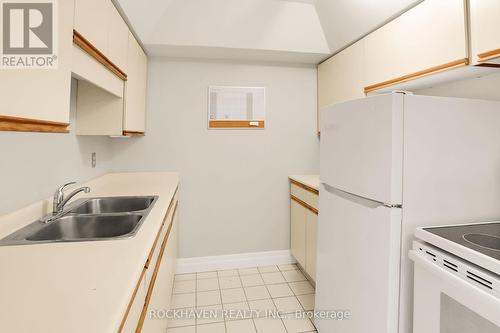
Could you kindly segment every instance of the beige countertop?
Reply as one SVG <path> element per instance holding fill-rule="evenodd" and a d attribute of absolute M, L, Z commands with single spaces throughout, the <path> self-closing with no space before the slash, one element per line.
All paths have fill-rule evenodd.
<path fill-rule="evenodd" d="M 293 175 L 289 176 L 289 178 L 306 186 L 310 187 L 319 191 L 319 183 L 320 183 L 319 179 L 319 175 L 314 175 L 311 174 L 307 175 Z"/>
<path fill-rule="evenodd" d="M 49 332 L 53 333 L 102 332 L 117 332 L 121 321 L 168 207 L 178 185 L 178 173 L 152 172 L 150 173 L 120 173 L 108 174 L 84 184 L 91 187 L 92 192 L 76 198 L 84 197 L 134 195 L 159 195 L 158 199 L 135 237 L 127 239 L 104 241 L 74 242 L 0 247 L 0 332 Z M 44 200 L 18 211 L 0 217 L 0 238 L 35 220 L 47 212 L 51 200 Z"/>

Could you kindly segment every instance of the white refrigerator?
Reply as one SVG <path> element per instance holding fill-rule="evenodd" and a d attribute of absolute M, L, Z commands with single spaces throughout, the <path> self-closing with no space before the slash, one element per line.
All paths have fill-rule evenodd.
<path fill-rule="evenodd" d="M 498 219 L 500 215 L 500 102 L 391 93 L 337 104 L 323 109 L 320 149 L 320 181 L 316 289 L 315 311 L 349 311 L 349 320 L 315 319 L 319 333 L 379 333 L 412 332 L 413 265 L 407 256 L 416 226 L 448 224 Z"/>

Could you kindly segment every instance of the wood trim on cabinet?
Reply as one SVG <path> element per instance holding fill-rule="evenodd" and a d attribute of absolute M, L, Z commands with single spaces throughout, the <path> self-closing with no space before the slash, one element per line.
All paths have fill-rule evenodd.
<path fill-rule="evenodd" d="M 478 61 L 481 62 L 482 62 L 500 57 L 500 49 L 497 49 L 493 50 L 478 54 Z"/>
<path fill-rule="evenodd" d="M 265 121 L 249 121 L 229 120 L 209 120 L 209 128 L 264 128 L 265 126 Z M 259 123 L 256 125 L 251 125 L 251 123 Z"/>
<path fill-rule="evenodd" d="M 367 93 L 373 91 L 393 85 L 399 84 L 426 76 L 468 65 L 470 60 L 467 58 L 457 60 L 437 66 L 406 75 L 379 83 L 367 86 L 364 88 L 364 92 Z"/>
<path fill-rule="evenodd" d="M 11 131 L 34 132 L 61 133 L 69 133 L 69 123 L 58 122 L 42 120 L 8 116 L 0 116 L 0 131 Z"/>
<path fill-rule="evenodd" d="M 318 209 L 315 208 L 311 206 L 305 202 L 298 198 L 293 195 L 291 195 L 290 198 L 299 204 L 312 212 L 317 215 L 318 215 Z"/>
<path fill-rule="evenodd" d="M 475 67 L 479 67 L 492 68 L 500 68 L 500 64 L 490 63 L 483 63 L 479 64 L 476 64 Z"/>
<path fill-rule="evenodd" d="M 125 130 L 122 132 L 123 136 L 136 137 L 145 136 L 145 132 L 137 131 L 129 131 Z"/>
<path fill-rule="evenodd" d="M 295 180 L 290 178 L 290 183 L 295 185 L 308 191 L 313 193 L 317 195 L 319 195 L 319 191 L 316 189 L 308 186 Z"/>
<path fill-rule="evenodd" d="M 118 332 L 121 333 L 123 329 L 134 301 L 137 294 L 139 288 L 144 278 L 146 270 L 148 269 L 144 268 L 143 269 L 139 279 L 137 283 L 133 293 L 130 301 L 128 305 L 125 313 L 120 324 Z"/>
<path fill-rule="evenodd" d="M 142 329 L 147 312 L 147 309 L 152 296 L 153 291 L 158 273 L 165 250 L 175 218 L 177 210 L 178 205 L 176 202 L 172 216 L 172 220 L 169 226 L 166 234 L 162 242 L 160 251 L 153 273 L 150 284 L 149 284 L 144 305 L 135 333 L 140 333 Z"/>
<path fill-rule="evenodd" d="M 113 73 L 119 78 L 124 81 L 127 81 L 127 74 L 123 71 L 108 58 L 100 51 L 89 41 L 84 37 L 77 31 L 73 29 L 73 43 L 75 44 L 100 63 Z"/>

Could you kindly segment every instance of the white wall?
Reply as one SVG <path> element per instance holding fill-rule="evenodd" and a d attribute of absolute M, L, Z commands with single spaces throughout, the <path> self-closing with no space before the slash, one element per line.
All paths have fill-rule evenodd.
<path fill-rule="evenodd" d="M 180 257 L 190 257 L 289 249 L 289 192 L 287 175 L 292 174 L 318 172 L 319 142 L 316 132 L 316 69 L 311 67 L 287 67 L 249 64 L 151 59 L 149 73 L 147 135 L 143 138 L 112 142 L 116 154 L 115 163 L 116 169 L 131 170 L 166 170 L 179 171 L 181 176 L 180 201 Z M 207 130 L 207 89 L 209 85 L 265 86 L 267 97 L 266 130 Z"/>
<path fill-rule="evenodd" d="M 83 181 L 107 172 L 111 168 L 112 153 L 110 149 L 111 139 L 103 137 L 76 137 L 74 127 L 69 134 L 30 133 L 16 132 L 0 132 L 0 150 L 1 154 L 0 165 L 1 174 L 0 201 L 0 215 L 10 212 L 32 203 L 51 196 L 57 187 L 63 183 L 71 181 Z M 76 81 L 72 81 L 71 113 L 71 126 L 74 126 L 76 104 Z M 92 170 L 90 161 L 92 151 L 97 153 L 97 167 Z"/>

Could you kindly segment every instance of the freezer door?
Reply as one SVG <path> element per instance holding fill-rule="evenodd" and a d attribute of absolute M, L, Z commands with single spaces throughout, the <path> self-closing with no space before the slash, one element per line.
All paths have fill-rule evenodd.
<path fill-rule="evenodd" d="M 345 320 L 321 319 L 314 320 L 319 333 L 341 332 L 346 333 L 373 332 L 380 333 L 396 333 L 398 328 L 399 277 L 401 221 L 401 208 L 388 208 L 372 201 L 362 199 L 333 189 L 327 190 L 322 185 L 320 198 L 318 231 L 316 289 L 315 311 L 350 311 L 351 317 Z"/>
<path fill-rule="evenodd" d="M 369 97 L 335 105 L 322 110 L 323 125 L 321 134 L 320 149 L 320 180 L 336 188 L 368 198 L 393 204 L 401 204 L 402 196 L 403 112 L 404 94 L 398 93 Z"/>

